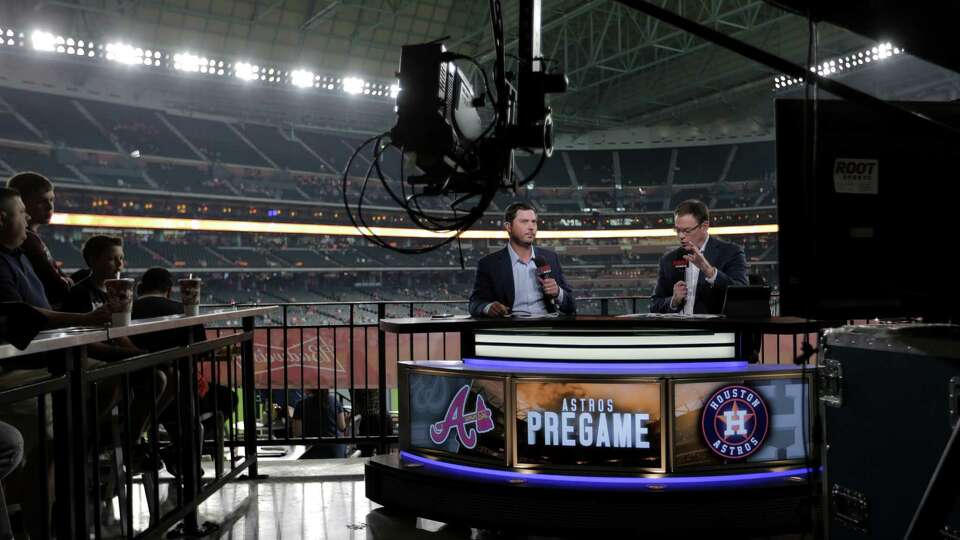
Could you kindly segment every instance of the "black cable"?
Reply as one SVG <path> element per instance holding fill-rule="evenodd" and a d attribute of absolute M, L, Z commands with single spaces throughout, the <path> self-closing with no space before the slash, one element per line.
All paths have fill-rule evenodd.
<path fill-rule="evenodd" d="M 480 71 L 484 84 L 484 93 L 487 97 L 493 107 L 494 113 L 494 118 L 484 131 L 478 136 L 476 140 L 465 146 L 471 146 L 478 141 L 487 137 L 492 129 L 496 127 L 499 119 L 499 111 L 491 90 L 487 73 L 475 58 L 465 55 L 457 53 L 445 53 L 447 57 L 453 60 L 461 59 L 471 62 Z"/>
<path fill-rule="evenodd" d="M 367 230 L 372 236 L 376 236 L 369 227 L 365 220 L 362 207 L 366 191 L 370 178 L 371 173 L 378 162 L 378 152 L 383 136 L 383 135 L 377 138 L 374 144 L 374 161 L 368 166 L 360 192 L 358 200 L 357 211 L 358 216 L 361 222 Z"/>
<path fill-rule="evenodd" d="M 495 53 L 494 74 L 497 93 L 496 107 L 498 116 L 498 128 L 506 128 L 508 119 L 507 117 L 509 94 L 507 87 L 504 63 L 504 55 L 505 49 L 503 35 L 503 20 L 500 0 L 490 0 L 490 11 L 494 37 Z"/>
<path fill-rule="evenodd" d="M 389 192 L 390 189 L 386 182 L 379 164 L 382 151 L 382 136 L 377 139 L 372 161 L 367 173 L 360 195 L 360 199 L 358 203 L 358 213 L 362 223 L 367 229 L 369 236 L 363 231 L 361 231 L 367 239 L 379 246 L 397 250 L 405 249 L 407 248 L 396 248 L 384 240 L 371 230 L 363 217 L 362 210 L 363 198 L 365 194 L 367 183 L 372 172 L 375 168 L 382 183 Z"/>
<path fill-rule="evenodd" d="M 345 172 L 349 170 L 353 160 L 362 148 L 372 141 L 376 141 L 373 160 L 368 168 L 360 194 L 360 199 L 357 206 L 357 215 L 355 219 L 347 195 L 348 183 L 346 173 L 344 177 L 344 198 L 348 216 L 354 225 L 368 241 L 378 246 L 406 254 L 420 254 L 429 252 L 450 243 L 471 226 L 482 216 L 482 212 L 473 211 L 467 217 L 450 220 L 452 226 L 447 231 L 456 233 L 454 235 L 436 244 L 421 248 L 404 248 L 393 246 L 372 231 L 362 214 L 362 207 L 370 177 L 373 171 L 377 171 L 378 176 L 388 192 L 392 192 L 383 174 L 380 165 L 380 158 L 382 154 L 382 140 L 387 134 L 381 134 L 365 141 L 355 152 L 348 163 Z M 418 217 L 414 212 L 414 222 L 423 225 L 417 217 L 436 218 L 425 213 Z M 400 206 L 411 211 L 409 202 L 404 202 Z M 357 217 L 363 225 L 362 229 L 357 222 Z M 429 230 L 431 227 L 421 227 Z M 401 161 L 401 175 L 403 165 Z M 410 197 L 419 196 L 415 194 Z"/>
<path fill-rule="evenodd" d="M 508 124 L 509 96 L 504 70 L 503 21 L 500 0 L 490 0 L 492 25 L 497 53 L 495 79 L 497 92 L 494 99 L 488 75 L 476 59 L 453 53 L 445 53 L 444 60 L 451 62 L 461 59 L 467 60 L 480 70 L 484 86 L 483 93 L 494 106 L 494 119 L 475 140 L 463 142 L 462 146 L 468 158 L 458 155 L 444 155 L 444 159 L 453 161 L 452 172 L 445 178 L 440 178 L 440 187 L 435 181 L 419 190 L 412 183 L 409 196 L 406 188 L 404 148 L 400 147 L 400 195 L 397 194 L 384 174 L 381 163 L 385 147 L 383 143 L 390 133 L 380 134 L 364 141 L 351 156 L 343 172 L 342 183 L 343 200 L 347 215 L 354 227 L 372 244 L 405 254 L 421 254 L 440 248 L 457 239 L 460 254 L 461 268 L 465 266 L 460 235 L 480 220 L 499 189 L 500 181 L 480 182 L 479 194 L 471 191 L 478 188 L 467 187 L 467 192 L 458 198 L 454 192 L 450 206 L 453 213 L 452 218 L 424 209 L 421 205 L 421 199 L 436 196 L 444 197 L 462 175 L 472 181 L 483 180 L 484 165 L 473 166 L 483 155 L 476 153 L 472 148 L 489 138 L 491 130 L 496 129 L 497 137 L 505 137 Z M 369 226 L 363 208 L 374 173 L 394 203 L 406 212 L 411 221 L 418 227 L 432 232 L 453 234 L 431 246 L 413 248 L 392 246 Z M 373 141 L 372 161 L 367 169 L 360 187 L 355 210 L 350 201 L 350 170 L 357 155 Z M 473 200 L 477 203 L 468 209 L 461 209 L 461 205 Z M 545 157 L 542 157 L 538 172 Z"/>
<path fill-rule="evenodd" d="M 818 123 L 817 112 L 818 87 L 816 78 L 805 77 L 803 121 L 805 156 L 810 155 L 809 163 L 805 163 L 805 171 L 804 186 L 814 195 L 817 190 L 812 183 L 816 182 L 817 166 Z M 801 425 L 804 431 L 802 439 L 805 468 L 809 469 L 808 484 L 809 493 L 807 499 L 811 505 L 810 513 L 811 527 L 816 538 L 817 521 L 815 517 L 818 513 L 815 506 L 818 499 L 817 486 L 813 481 L 816 465 L 813 461 L 809 446 L 810 441 L 814 436 L 814 425 L 808 425 L 809 392 L 814 388 L 808 381 L 808 368 L 809 356 L 804 356 L 801 365 L 801 384 L 808 390 L 801 393 Z M 817 27 L 813 17 L 812 8 L 808 12 L 808 28 L 807 67 L 813 67 L 816 73 L 818 58 L 817 52 L 818 44 Z M 810 118 L 809 106 L 812 106 L 813 121 L 812 133 L 808 124 Z M 829 516 L 823 514 L 822 518 L 825 526 L 829 523 Z M 813 99 L 811 104 L 810 94 L 811 84 L 813 88 Z M 804 339 L 809 339 L 809 332 L 805 332 Z M 808 329 L 810 320 L 806 319 Z M 817 325 L 817 333 L 819 336 L 819 325 Z M 821 477 L 821 483 L 826 479 Z M 818 362 L 823 359 L 818 357 Z"/>
<path fill-rule="evenodd" d="M 375 148 L 374 155 L 374 162 L 378 176 L 385 189 L 397 205 L 406 211 L 411 220 L 419 227 L 429 230 L 438 231 L 445 231 L 456 226 L 456 222 L 448 223 L 438 223 L 439 219 L 427 215 L 417 203 L 417 211 L 421 215 L 417 215 L 410 206 L 410 200 L 406 194 L 405 185 L 402 179 L 401 180 L 402 199 L 398 198 L 392 188 L 389 186 L 380 166 L 380 157 L 383 151 L 378 142 L 378 147 Z M 404 174 L 404 157 L 401 149 L 401 179 Z M 425 219 L 431 223 L 430 227 L 424 225 L 421 219 Z M 416 195 L 411 195 L 411 197 L 416 197 Z M 447 218 L 441 218 L 448 221 Z"/>
<path fill-rule="evenodd" d="M 357 147 L 345 166 L 342 176 L 342 196 L 346 214 L 355 228 L 360 229 L 350 207 L 348 192 L 349 186 L 349 176 L 348 174 L 353 162 L 362 149 L 375 140 L 383 135 L 378 135 L 370 138 L 365 141 L 358 147 Z"/>

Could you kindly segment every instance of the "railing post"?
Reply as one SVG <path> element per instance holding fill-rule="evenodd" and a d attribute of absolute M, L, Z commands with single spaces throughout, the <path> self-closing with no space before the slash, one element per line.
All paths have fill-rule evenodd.
<path fill-rule="evenodd" d="M 289 375 L 288 371 L 289 367 L 288 327 L 288 304 L 282 306 L 282 328 L 283 334 L 282 338 L 283 352 L 283 386 L 284 390 L 283 409 L 284 413 L 282 417 L 285 421 L 284 438 L 290 439 L 292 425 L 287 413 L 290 409 L 289 398 Z"/>
<path fill-rule="evenodd" d="M 378 373 L 380 428 L 379 432 L 378 451 L 380 455 L 386 454 L 388 450 L 387 438 L 389 434 L 389 429 L 392 425 L 388 416 L 387 409 L 388 391 L 387 387 L 386 364 L 385 333 L 380 326 L 380 321 L 386 317 L 386 306 L 382 301 L 378 305 L 377 327 L 378 343 Z"/>
<path fill-rule="evenodd" d="M 177 398 L 180 404 L 180 421 L 182 436 L 179 443 L 184 465 L 181 470 L 184 492 L 184 500 L 179 501 L 179 505 L 188 505 L 196 499 L 200 491 L 200 472 L 202 452 L 202 442 L 200 438 L 200 426 L 194 398 L 197 392 L 197 386 L 194 356 L 192 354 L 177 359 L 178 381 L 179 385 Z M 199 526 L 197 510 L 193 508 L 184 517 L 176 534 L 186 537 L 200 537 L 205 530 Z"/>
<path fill-rule="evenodd" d="M 57 534 L 59 538 L 79 538 L 89 536 L 86 509 L 89 502 L 87 494 L 86 439 L 86 394 L 82 366 L 86 351 L 85 346 L 62 350 L 57 359 L 51 362 L 49 369 L 53 376 L 66 375 L 67 383 L 62 392 L 54 392 L 52 397 L 54 430 L 56 441 L 54 448 L 55 471 L 55 499 L 57 503 Z M 40 445 L 44 444 L 46 437 L 44 428 L 39 435 Z M 48 519 L 49 508 L 44 508 L 44 517 Z M 40 418 L 41 425 L 46 425 L 46 418 Z"/>
<path fill-rule="evenodd" d="M 257 429 L 254 397 L 255 393 L 254 346 L 254 317 L 243 317 L 242 322 L 243 333 L 250 335 L 250 339 L 245 339 L 241 345 L 241 368 L 243 380 L 244 441 L 245 459 L 251 461 L 248 479 L 260 479 L 265 477 L 258 474 L 257 451 Z"/>

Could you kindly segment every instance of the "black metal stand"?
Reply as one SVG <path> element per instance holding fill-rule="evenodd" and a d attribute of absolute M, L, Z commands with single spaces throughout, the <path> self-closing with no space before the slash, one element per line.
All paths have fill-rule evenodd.
<path fill-rule="evenodd" d="M 79 432 L 82 445 L 84 429 L 83 387 L 80 374 L 82 358 L 86 355 L 83 348 L 63 350 L 60 361 L 51 362 L 50 371 L 52 375 L 62 375 L 67 377 L 70 382 L 64 392 L 58 392 L 52 395 L 54 431 L 59 449 L 54 456 L 56 470 L 61 472 L 55 476 L 55 497 L 58 516 L 57 525 L 57 535 L 66 538 L 73 537 L 75 532 L 86 530 L 86 511 L 77 501 L 86 501 L 86 483 L 76 482 L 75 472 L 78 466 L 85 480 L 85 447 L 77 448 L 75 438 Z M 75 422 L 70 421 L 70 410 L 82 412 L 76 416 Z M 44 431 L 41 431 L 41 445 L 44 438 Z M 41 421 L 45 426 L 45 420 L 41 415 Z"/>
<path fill-rule="evenodd" d="M 945 524 L 946 516 L 953 506 L 960 492 L 957 488 L 957 479 L 960 475 L 960 451 L 957 446 L 957 439 L 960 432 L 960 422 L 957 422 L 947 443 L 932 477 L 911 522 L 904 539 L 911 540 L 937 538 Z"/>
<path fill-rule="evenodd" d="M 87 426 L 88 422 L 97 422 L 97 418 L 86 418 L 88 394 L 83 362 L 86 357 L 86 347 L 78 347 L 64 351 L 64 366 L 62 373 L 72 375 L 68 392 L 63 396 L 55 396 L 53 400 L 55 432 L 64 434 L 62 444 L 67 445 L 57 455 L 55 466 L 58 470 L 64 470 L 64 474 L 57 474 L 56 482 L 57 500 L 65 501 L 65 507 L 70 509 L 73 513 L 75 532 L 88 531 L 87 512 L 83 503 L 89 500 L 87 491 L 90 484 L 86 459 L 89 443 Z M 62 499 L 61 495 L 68 484 L 73 488 L 72 499 Z M 61 407 L 68 404 L 71 414 Z M 97 445 L 100 441 L 92 441 L 93 446 Z M 58 526 L 62 529 L 66 525 L 62 523 Z M 65 469 L 60 469 L 61 465 L 65 465 Z M 58 512 L 62 507 L 58 503 Z"/>
<path fill-rule="evenodd" d="M 392 428 L 390 419 L 387 412 L 387 402 L 388 398 L 386 370 L 386 334 L 383 329 L 378 327 L 378 390 L 379 398 L 378 403 L 380 424 L 379 428 L 378 453 L 382 455 L 388 452 L 387 436 Z M 378 321 L 386 318 L 386 305 L 382 303 L 378 305 Z M 429 336 L 427 346 L 429 355 Z"/>
<path fill-rule="evenodd" d="M 179 385 L 177 398 L 181 405 L 180 410 L 181 416 L 179 420 L 183 428 L 184 435 L 179 442 L 185 465 L 182 470 L 184 496 L 185 500 L 193 500 L 199 492 L 200 467 L 201 459 L 200 451 L 202 442 L 199 438 L 199 430 L 196 426 L 197 420 L 195 397 L 197 393 L 195 365 L 193 356 L 188 356 L 178 360 L 178 371 Z M 178 526 L 180 537 L 201 537 L 207 534 L 198 524 L 198 517 L 196 509 L 192 509 L 183 519 L 182 523 Z"/>
<path fill-rule="evenodd" d="M 245 459 L 252 459 L 247 475 L 240 477 L 250 480 L 258 480 L 267 478 L 267 475 L 259 474 L 257 460 L 257 440 L 255 403 L 253 397 L 255 393 L 254 344 L 252 338 L 241 343 L 242 381 L 243 393 L 244 439 Z M 242 321 L 243 332 L 252 334 L 254 330 L 254 317 L 244 317 Z"/>

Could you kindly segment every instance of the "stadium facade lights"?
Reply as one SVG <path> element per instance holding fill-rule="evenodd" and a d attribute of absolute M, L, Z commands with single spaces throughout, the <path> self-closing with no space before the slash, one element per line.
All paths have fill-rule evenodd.
<path fill-rule="evenodd" d="M 308 88 L 313 86 L 316 75 L 311 71 L 300 69 L 290 72 L 290 83 L 294 86 L 300 88 Z"/>
<path fill-rule="evenodd" d="M 106 54 L 105 55 L 106 59 L 120 63 L 130 65 L 144 65 L 153 66 L 153 51 L 144 51 L 144 49 L 120 42 L 107 43 L 105 47 Z"/>
<path fill-rule="evenodd" d="M 361 231 L 351 225 L 333 225 L 247 221 L 191 219 L 187 218 L 162 218 L 110 215 L 55 213 L 50 224 L 96 228 L 168 230 L 185 230 L 215 232 L 243 232 L 337 236 L 361 236 Z M 674 228 L 660 229 L 547 230 L 540 230 L 537 238 L 548 239 L 631 238 L 667 238 L 676 236 Z M 402 238 L 428 238 L 433 239 L 450 237 L 453 233 L 437 233 L 420 229 L 396 227 L 371 227 L 368 231 L 380 236 Z M 711 232 L 720 235 L 740 235 L 774 233 L 778 232 L 778 224 L 740 226 L 711 226 Z M 502 230 L 468 230 L 461 236 L 465 239 L 507 239 L 507 232 Z"/>
<path fill-rule="evenodd" d="M 361 94 L 367 84 L 364 80 L 357 77 L 347 77 L 342 80 L 343 91 L 348 94 L 354 95 Z"/>
<path fill-rule="evenodd" d="M 289 70 L 280 66 L 264 66 L 245 60 L 233 64 L 226 60 L 186 51 L 174 52 L 145 47 L 117 40 L 102 44 L 76 38 L 61 36 L 45 30 L 37 29 L 26 34 L 13 28 L 0 27 L 0 47 L 17 47 L 45 52 L 52 52 L 85 58 L 91 61 L 99 60 L 127 65 L 138 65 L 217 77 L 230 76 L 246 81 L 295 86 L 299 88 L 310 88 L 335 94 L 360 95 L 395 100 L 401 90 L 396 82 L 374 82 L 353 75 L 347 76 L 318 73 L 305 68 Z"/>
<path fill-rule="evenodd" d="M 58 38 L 61 43 L 65 40 L 60 36 L 56 36 L 49 32 L 38 30 L 34 30 L 31 34 L 31 45 L 34 50 L 46 52 L 54 52 L 56 49 Z"/>
<path fill-rule="evenodd" d="M 829 60 L 815 66 L 808 67 L 810 71 L 824 77 L 828 77 L 837 73 L 856 69 L 866 64 L 884 60 L 893 56 L 902 54 L 906 51 L 888 42 L 886 42 L 867 49 Z M 795 85 L 804 83 L 804 78 L 781 75 L 774 78 L 774 91 L 784 89 Z"/>
<path fill-rule="evenodd" d="M 257 80 L 259 77 L 260 66 L 246 62 L 239 62 L 234 65 L 234 77 L 247 81 Z"/>
<path fill-rule="evenodd" d="M 7 46 L 12 46 L 23 45 L 22 38 L 23 40 L 23 35 L 19 34 L 19 40 L 17 33 L 12 29 L 0 27 L 0 47 Z"/>
<path fill-rule="evenodd" d="M 187 72 L 199 72 L 201 65 L 206 66 L 209 59 L 189 53 L 176 53 L 174 56 L 174 69 Z"/>

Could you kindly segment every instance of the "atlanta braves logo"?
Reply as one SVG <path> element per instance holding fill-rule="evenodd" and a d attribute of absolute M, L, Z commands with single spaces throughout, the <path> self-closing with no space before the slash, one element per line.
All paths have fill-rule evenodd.
<path fill-rule="evenodd" d="M 435 423 L 430 426 L 430 438 L 437 445 L 443 444 L 449 437 L 451 431 L 456 430 L 457 436 L 461 444 L 468 449 L 474 449 L 478 441 L 478 434 L 488 432 L 494 429 L 494 423 L 491 410 L 487 407 L 482 396 L 478 394 L 475 401 L 475 411 L 471 413 L 466 413 L 466 403 L 469 393 L 470 385 L 463 385 L 449 404 L 444 420 Z M 471 423 L 475 424 L 475 428 L 466 426 Z"/>
<path fill-rule="evenodd" d="M 717 390 L 709 399 L 703 409 L 701 419 L 702 431 L 705 441 L 710 449 L 719 456 L 729 460 L 737 460 L 744 459 L 757 451 L 763 444 L 768 434 L 769 424 L 768 408 L 762 397 L 753 389 L 739 385 L 730 385 Z"/>

